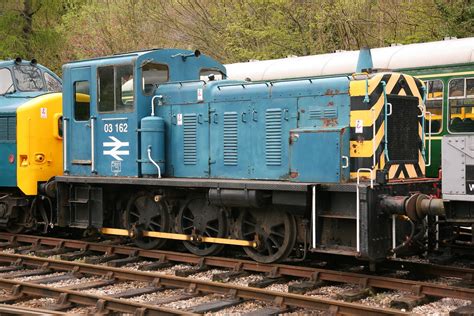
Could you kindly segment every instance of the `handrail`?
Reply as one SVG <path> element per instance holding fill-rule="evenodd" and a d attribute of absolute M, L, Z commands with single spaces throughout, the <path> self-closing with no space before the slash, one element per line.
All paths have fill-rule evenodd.
<path fill-rule="evenodd" d="M 157 168 L 158 174 L 158 178 L 161 178 L 161 169 L 159 165 L 155 162 L 151 156 L 152 148 L 152 147 L 150 144 L 147 149 L 148 158 L 153 165 Z"/>
<path fill-rule="evenodd" d="M 374 106 L 371 110 L 372 114 L 372 127 L 373 125 L 372 132 L 373 135 L 372 140 L 372 149 L 373 155 L 372 153 L 373 160 L 372 158 L 373 165 L 372 163 L 372 168 L 375 168 L 376 164 L 376 120 L 375 113 L 375 109 Z"/>
<path fill-rule="evenodd" d="M 67 150 L 68 146 L 67 145 L 68 140 L 67 136 L 67 130 L 68 124 L 66 123 L 70 120 L 69 119 L 63 116 L 63 172 L 68 172 L 67 167 L 67 160 L 68 158 L 67 154 Z"/>
<path fill-rule="evenodd" d="M 427 91 L 425 86 L 422 86 L 423 94 L 422 100 L 422 104 L 418 106 L 420 108 L 421 112 L 421 114 L 417 117 L 422 118 L 422 156 L 426 164 L 425 141 L 425 123 L 426 107 L 426 103 Z"/>
<path fill-rule="evenodd" d="M 426 163 L 426 158 L 425 161 L 425 167 L 427 167 L 431 166 L 431 159 L 432 141 L 432 113 L 428 111 L 425 111 L 425 115 L 427 114 L 429 115 L 428 126 L 428 163 Z M 424 134 L 424 129 L 423 131 L 423 136 Z"/>
<path fill-rule="evenodd" d="M 386 83 L 385 81 L 381 81 L 382 86 L 383 90 L 384 102 L 384 153 L 387 162 L 390 160 L 388 152 L 388 118 L 392 113 L 393 108 L 391 103 L 388 102 L 388 100 L 386 92 Z"/>
<path fill-rule="evenodd" d="M 91 173 L 95 173 L 96 172 L 95 167 L 95 125 L 96 117 L 91 116 L 93 117 L 90 118 L 91 122 Z"/>

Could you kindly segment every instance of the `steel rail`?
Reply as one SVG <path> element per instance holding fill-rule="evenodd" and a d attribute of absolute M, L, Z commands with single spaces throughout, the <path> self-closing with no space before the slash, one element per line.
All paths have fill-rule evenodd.
<path fill-rule="evenodd" d="M 3 279 L 0 279 L 0 288 L 6 289 L 18 294 L 18 298 L 24 298 L 24 295 L 39 297 L 47 297 L 59 300 L 65 298 L 64 301 L 80 305 L 95 306 L 102 310 L 108 310 L 117 312 L 130 313 L 140 315 L 198 315 L 184 311 L 167 308 L 131 301 L 118 299 L 107 296 L 96 295 L 83 292 L 45 286 L 27 282 Z"/>
<path fill-rule="evenodd" d="M 12 315 L 33 316 L 38 315 L 43 316 L 64 315 L 68 315 L 67 313 L 58 311 L 48 310 L 36 308 L 31 308 L 23 306 L 15 306 L 4 304 L 0 304 L 0 315 Z"/>
<path fill-rule="evenodd" d="M 232 270 L 243 270 L 285 276 L 304 278 L 308 278 L 314 281 L 324 281 L 357 284 L 363 286 L 384 289 L 405 291 L 418 295 L 425 295 L 442 298 L 447 297 L 468 300 L 474 300 L 474 289 L 469 288 L 394 278 L 323 269 L 281 264 L 264 264 L 253 261 L 218 257 L 201 257 L 186 253 L 156 250 L 146 250 L 132 247 L 92 243 L 76 240 L 66 240 L 55 238 L 24 235 L 17 235 L 2 233 L 0 239 L 10 236 L 10 242 L 25 242 L 40 245 L 56 246 L 61 245 L 66 248 L 75 249 L 84 249 L 111 254 L 117 254 L 127 256 L 134 256 L 157 260 L 231 269 Z M 473 274 L 473 269 L 449 267 L 449 272 L 446 267 L 439 266 L 438 269 L 457 277 L 462 278 Z"/>
<path fill-rule="evenodd" d="M 406 315 L 408 314 L 395 309 L 370 307 L 362 304 L 346 302 L 301 295 L 242 286 L 175 276 L 157 273 L 123 269 L 100 265 L 95 265 L 14 254 L 0 253 L 0 262 L 6 262 L 24 265 L 30 267 L 47 269 L 57 272 L 73 272 L 85 275 L 104 276 L 124 281 L 138 281 L 147 282 L 157 287 L 161 286 L 188 289 L 201 293 L 229 295 L 235 297 L 263 301 L 283 307 L 291 307 L 333 311 L 343 314 L 374 315 Z M 43 295 L 59 298 L 60 293 L 67 293 L 68 301 L 84 305 L 95 305 L 100 300 L 105 300 L 106 308 L 131 313 L 130 306 L 141 307 L 140 312 L 148 314 L 157 311 L 167 312 L 171 310 L 149 305 L 145 305 L 112 298 L 105 296 L 99 296 L 58 288 L 51 288 L 26 282 L 7 280 L 0 279 L 0 288 L 11 288 L 15 285 L 19 285 L 24 293 L 39 296 Z"/>

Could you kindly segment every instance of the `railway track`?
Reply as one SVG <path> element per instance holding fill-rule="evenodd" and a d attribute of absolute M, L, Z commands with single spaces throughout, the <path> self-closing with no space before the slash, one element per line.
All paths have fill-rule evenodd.
<path fill-rule="evenodd" d="M 12 248 L 19 253 L 30 253 L 40 256 L 59 256 L 62 260 L 8 253 L 0 253 L 1 273 L 10 273 L 11 277 L 1 277 L 0 288 L 10 291 L 6 302 L 42 295 L 53 298 L 56 302 L 50 306 L 54 310 L 63 310 L 77 306 L 90 306 L 96 311 L 113 311 L 144 314 L 165 313 L 202 313 L 220 310 L 249 301 L 263 302 L 262 309 L 255 314 L 264 315 L 300 309 L 360 314 L 404 314 L 403 310 L 407 310 L 436 299 L 446 298 L 474 300 L 474 289 L 472 285 L 473 269 L 436 266 L 430 265 L 429 272 L 456 279 L 452 285 L 403 279 L 399 278 L 281 264 L 260 264 L 252 261 L 215 257 L 202 258 L 189 254 L 155 250 L 144 250 L 122 245 L 2 233 L 0 237 L 0 248 Z M 209 302 L 182 310 L 175 310 L 162 307 L 166 301 L 154 301 L 161 304 L 146 304 L 117 298 L 129 297 L 164 291 L 170 289 L 187 289 L 183 293 L 175 295 L 174 300 L 206 295 L 217 295 L 217 302 Z M 401 309 L 378 308 L 350 302 L 360 300 L 377 291 L 402 291 L 406 294 L 390 304 Z M 117 293 L 112 296 L 82 293 L 78 290 L 111 286 L 116 282 L 143 282 L 131 292 Z M 339 297 L 344 300 L 322 299 L 307 294 L 329 284 L 352 284 L 350 290 L 341 290 Z M 62 288 L 50 288 L 48 284 L 65 280 L 86 278 L 95 277 L 92 281 Z M 232 280 L 251 273 L 265 275 L 256 282 L 251 282 L 250 287 L 233 284 Z M 191 276 L 213 269 L 221 271 L 212 275 L 212 281 L 200 280 Z M 152 271 L 183 264 L 188 265 L 183 269 L 176 270 L 174 276 Z M 285 291 L 268 291 L 272 284 L 286 282 L 290 279 L 294 280 Z M 40 277 L 33 282 L 15 279 L 19 275 Z M 136 263 L 142 271 L 119 268 Z M 86 264 L 70 260 L 85 259 Z"/>

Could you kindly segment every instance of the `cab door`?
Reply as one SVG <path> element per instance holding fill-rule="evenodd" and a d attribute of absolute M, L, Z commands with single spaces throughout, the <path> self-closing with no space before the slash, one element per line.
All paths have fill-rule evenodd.
<path fill-rule="evenodd" d="M 69 74 L 71 77 L 70 81 L 72 85 L 66 88 L 64 92 L 63 108 L 65 112 L 64 123 L 66 141 L 64 145 L 66 151 L 64 156 L 66 171 L 73 175 L 90 175 L 93 171 L 91 144 L 91 120 L 92 114 L 90 110 L 94 108 L 95 100 L 92 96 L 91 85 L 91 67 L 72 68 Z"/>
<path fill-rule="evenodd" d="M 98 101 L 97 110 L 94 121 L 94 132 L 93 137 L 95 144 L 94 148 L 97 159 L 95 164 L 95 173 L 100 176 L 138 176 L 137 147 L 138 149 L 137 132 L 137 121 L 135 92 L 136 84 L 133 64 L 129 62 L 110 65 L 105 65 L 97 68 Z"/>

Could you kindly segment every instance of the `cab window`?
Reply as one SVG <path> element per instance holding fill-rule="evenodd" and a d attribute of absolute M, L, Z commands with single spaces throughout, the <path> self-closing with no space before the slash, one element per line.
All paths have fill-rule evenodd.
<path fill-rule="evenodd" d="M 449 130 L 452 132 L 474 132 L 474 78 L 456 78 L 449 81 Z"/>
<path fill-rule="evenodd" d="M 222 80 L 224 77 L 223 73 L 219 70 L 215 69 L 201 69 L 200 74 L 200 80 L 208 81 L 217 80 Z"/>
<path fill-rule="evenodd" d="M 114 66 L 106 66 L 98 68 L 98 108 L 99 112 L 129 112 L 133 111 L 134 105 L 134 86 L 133 65 L 116 65 Z"/>
<path fill-rule="evenodd" d="M 156 87 L 156 86 L 169 80 L 169 70 L 167 65 L 162 64 L 158 64 L 149 62 L 142 66 L 142 90 L 145 95 L 151 95 Z"/>
<path fill-rule="evenodd" d="M 74 119 L 77 121 L 85 121 L 89 120 L 90 116 L 90 100 L 89 81 L 78 81 L 74 83 Z"/>
<path fill-rule="evenodd" d="M 48 91 L 53 92 L 61 92 L 62 88 L 62 85 L 60 81 L 59 81 L 50 74 L 46 72 L 44 73 L 44 77 Z"/>
<path fill-rule="evenodd" d="M 13 93 L 15 90 L 11 73 L 9 69 L 7 68 L 4 68 L 0 69 L 0 95 L 8 94 L 9 93 Z"/>
<path fill-rule="evenodd" d="M 17 65 L 13 67 L 13 75 L 15 79 L 16 83 L 17 89 L 21 91 L 40 91 L 44 89 L 44 81 L 41 72 L 39 68 L 33 65 Z"/>
<path fill-rule="evenodd" d="M 439 133 L 442 128 L 442 113 L 443 103 L 444 89 L 444 85 L 442 80 L 429 80 L 425 82 L 426 84 L 427 90 L 426 107 L 427 111 L 431 113 L 431 133 Z M 428 123 L 425 127 L 425 132 L 428 133 L 429 129 Z"/>

